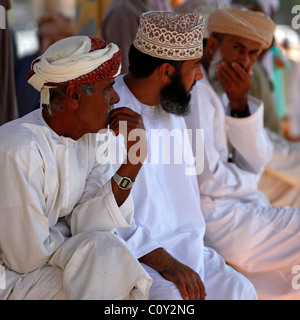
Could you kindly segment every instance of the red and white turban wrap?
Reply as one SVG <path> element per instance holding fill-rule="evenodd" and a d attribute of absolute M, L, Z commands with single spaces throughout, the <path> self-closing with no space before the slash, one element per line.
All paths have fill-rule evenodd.
<path fill-rule="evenodd" d="M 74 36 L 59 41 L 50 46 L 42 55 L 32 62 L 31 69 L 27 75 L 28 83 L 32 85 L 35 89 L 41 92 L 41 105 L 50 105 L 50 97 L 49 88 L 64 86 L 71 84 L 79 84 L 95 82 L 112 79 L 119 75 L 121 70 L 121 52 L 117 45 L 112 43 L 108 44 L 103 40 L 95 37 L 81 36 Z"/>

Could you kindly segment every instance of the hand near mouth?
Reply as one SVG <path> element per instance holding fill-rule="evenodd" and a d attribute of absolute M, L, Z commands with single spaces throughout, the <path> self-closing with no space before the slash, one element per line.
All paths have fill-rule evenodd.
<path fill-rule="evenodd" d="M 230 64 L 223 61 L 223 62 L 219 64 L 216 70 L 217 75 L 221 82 L 230 102 L 231 109 L 238 112 L 242 112 L 248 109 L 247 98 L 248 93 L 251 87 L 251 75 L 252 69 L 250 68 L 246 69 L 239 64 L 235 62 Z"/>

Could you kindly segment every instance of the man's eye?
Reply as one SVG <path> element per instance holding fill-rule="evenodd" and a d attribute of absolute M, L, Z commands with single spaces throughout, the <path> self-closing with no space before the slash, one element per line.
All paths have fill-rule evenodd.
<path fill-rule="evenodd" d="M 107 87 L 106 91 L 109 92 L 112 90 L 113 90 L 113 86 L 108 86 L 110 87 Z"/>
<path fill-rule="evenodd" d="M 258 51 L 253 51 L 255 52 L 251 52 L 251 55 L 255 57 L 259 56 L 260 54 L 260 52 Z"/>

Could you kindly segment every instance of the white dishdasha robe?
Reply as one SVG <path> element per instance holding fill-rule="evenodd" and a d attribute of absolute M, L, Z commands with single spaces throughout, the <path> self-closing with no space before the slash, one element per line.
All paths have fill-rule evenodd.
<path fill-rule="evenodd" d="M 272 146 L 263 127 L 263 104 L 259 100 L 249 97 L 251 116 L 241 119 L 233 118 L 227 115 L 227 104 L 215 92 L 208 81 L 206 74 L 204 79 L 198 82 L 192 91 L 191 113 L 186 119 L 187 127 L 191 129 L 204 129 L 205 160 L 203 173 L 198 176 L 202 208 L 207 226 L 205 237 L 205 244 L 212 247 L 222 255 L 227 263 L 246 276 L 254 285 L 260 299 L 300 299 L 300 291 L 293 288 L 292 281 L 295 276 L 292 272 L 294 266 L 300 264 L 299 252 L 300 248 L 300 209 L 293 209 L 289 207 L 276 208 L 271 206 L 268 199 L 258 189 L 258 182 L 265 167 L 272 155 Z"/>
<path fill-rule="evenodd" d="M 24 117 L 3 125 L 0 130 L 0 263 L 5 269 L 5 289 L 0 289 L 0 299 L 147 299 L 151 279 L 129 250 L 124 241 L 115 234 L 115 229 L 130 226 L 134 209 L 131 194 L 119 208 L 112 193 L 110 179 L 113 173 L 111 165 L 99 165 L 97 161 L 101 158 L 98 147 L 100 143 L 99 135 L 87 134 L 77 141 L 57 135 L 44 121 L 41 110 L 36 110 Z"/>
<path fill-rule="evenodd" d="M 123 81 L 123 76 L 118 76 L 114 86 L 120 97 L 120 101 L 115 107 L 126 106 L 142 115 L 148 139 L 148 157 L 140 171 L 132 188 L 132 192 L 135 208 L 135 213 L 132 227 L 117 230 L 118 234 L 122 236 L 133 253 L 139 258 L 161 247 L 178 260 L 191 268 L 199 274 L 205 286 L 208 300 L 219 300 L 258 299 L 252 284 L 243 276 L 230 267 L 226 265 L 224 260 L 213 250 L 204 246 L 203 239 L 206 226 L 201 210 L 199 192 L 196 176 L 190 174 L 192 161 L 188 160 L 188 155 L 192 156 L 192 152 L 189 139 L 184 140 L 184 151 L 178 144 L 186 128 L 183 117 L 168 114 L 159 106 L 150 106 L 140 103 L 131 92 Z M 150 299 L 178 300 L 182 298 L 175 284 L 163 278 L 156 270 L 144 265 L 149 274 L 153 280 L 149 295 Z M 167 141 L 170 133 L 174 133 L 170 146 L 170 150 L 166 150 L 167 144 L 159 143 L 157 139 L 159 131 Z M 174 161 L 176 155 L 179 160 L 178 153 L 186 152 L 182 163 Z M 163 155 L 170 155 L 169 163 Z"/>

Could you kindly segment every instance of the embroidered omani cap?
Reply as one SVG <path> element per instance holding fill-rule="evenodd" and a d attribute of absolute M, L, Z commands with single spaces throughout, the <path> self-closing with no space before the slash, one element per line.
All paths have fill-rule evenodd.
<path fill-rule="evenodd" d="M 194 13 L 189 13 L 183 14 L 170 12 L 150 11 L 142 14 L 138 30 L 135 38 L 133 44 L 140 51 L 151 56 L 168 60 L 176 60 L 180 61 L 201 58 L 203 53 L 204 18 L 200 14 Z"/>

